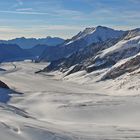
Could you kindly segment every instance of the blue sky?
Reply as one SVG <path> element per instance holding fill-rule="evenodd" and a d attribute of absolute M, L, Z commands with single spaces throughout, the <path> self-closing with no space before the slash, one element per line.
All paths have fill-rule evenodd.
<path fill-rule="evenodd" d="M 118 29 L 129 29 L 137 27 L 140 27 L 140 0 L 1 0 L 0 3 L 0 39 L 9 39 L 22 36 L 29 37 L 36 37 L 57 36 L 65 38 L 70 38 L 78 32 L 86 27 L 92 27 L 100 25 L 111 27 Z"/>

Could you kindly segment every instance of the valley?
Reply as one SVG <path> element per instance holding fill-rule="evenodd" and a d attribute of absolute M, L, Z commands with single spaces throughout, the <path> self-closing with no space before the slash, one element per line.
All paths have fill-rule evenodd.
<path fill-rule="evenodd" d="M 106 81 L 106 85 L 103 81 L 97 84 L 94 80 L 89 80 L 82 83 L 78 82 L 78 77 L 81 78 L 82 77 L 77 75 L 77 81 L 70 77 L 63 78 L 62 73 L 57 72 L 53 72 L 49 73 L 44 76 L 44 74 L 35 74 L 35 72 L 45 67 L 47 63 L 34 63 L 26 61 L 25 62 L 3 63 L 0 67 L 10 72 L 0 75 L 1 80 L 8 84 L 11 88 L 22 94 L 10 94 L 10 98 L 7 102 L 7 104 L 3 103 L 0 104 L 0 118 L 1 116 L 0 125 L 0 134 L 3 139 L 7 139 L 9 136 L 11 140 L 21 139 L 26 140 L 42 140 L 46 139 L 55 140 L 80 140 L 78 139 L 85 140 L 104 140 L 108 139 L 110 140 L 115 139 L 119 140 L 138 139 L 140 138 L 140 133 L 139 120 L 140 114 L 139 110 L 140 104 L 139 99 L 140 101 L 139 91 L 134 94 L 134 92 L 130 94 L 128 88 L 126 92 L 113 89 L 111 94 L 110 88 L 114 83 L 118 85 L 119 81 Z M 14 69 L 13 64 L 16 66 L 16 71 L 11 69 Z"/>

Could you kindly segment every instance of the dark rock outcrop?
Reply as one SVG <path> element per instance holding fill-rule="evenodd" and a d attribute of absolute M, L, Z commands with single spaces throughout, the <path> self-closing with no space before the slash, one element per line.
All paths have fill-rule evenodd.
<path fill-rule="evenodd" d="M 2 88 L 9 89 L 8 85 L 7 85 L 3 82 L 0 80 L 0 88 Z"/>
<path fill-rule="evenodd" d="M 102 80 L 113 79 L 114 79 L 126 73 L 126 72 L 130 73 L 138 69 L 139 67 L 140 69 L 140 55 L 137 56 L 133 58 L 121 65 L 117 67 L 112 69 L 103 76 Z"/>
<path fill-rule="evenodd" d="M 70 71 L 69 70 L 65 76 L 67 76 L 73 73 L 77 72 L 81 70 L 83 66 L 79 64 L 80 65 L 75 65 Z"/>

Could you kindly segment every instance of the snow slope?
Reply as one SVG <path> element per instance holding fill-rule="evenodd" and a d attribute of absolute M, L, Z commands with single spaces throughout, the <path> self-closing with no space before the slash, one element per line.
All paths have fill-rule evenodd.
<path fill-rule="evenodd" d="M 140 49 L 140 42 L 139 44 L 140 40 L 140 36 L 137 36 L 128 40 L 123 40 L 119 42 L 115 45 L 107 49 L 103 50 L 104 51 L 100 54 L 100 58 L 106 57 L 114 53 L 114 54 L 118 52 L 120 53 L 120 56 L 124 51 L 131 50 L 129 49 L 133 50 L 133 47 L 135 49 L 136 47 L 138 51 L 139 47 Z M 134 54 L 135 53 L 137 53 L 137 51 L 136 52 L 130 52 L 129 56 L 128 57 Z"/>
<path fill-rule="evenodd" d="M 111 80 L 104 82 L 97 83 L 96 80 L 105 72 L 100 71 L 92 73 L 87 75 L 80 73 L 74 75 L 75 79 L 69 77 L 65 80 L 59 77 L 62 76 L 54 73 L 47 73 L 35 74 L 34 72 L 45 67 L 47 65 L 43 63 L 36 64 L 28 62 L 15 62 L 14 65 L 16 65 L 17 71 L 11 71 L 11 63 L 6 63 L 1 66 L 1 68 L 8 70 L 10 69 L 11 72 L 5 74 L 0 75 L 0 79 L 6 82 L 10 87 L 23 94 L 11 95 L 11 98 L 7 104 L 0 104 L 0 133 L 1 139 L 22 140 L 73 140 L 115 140 L 113 139 L 122 140 L 129 140 L 127 139 L 135 140 L 140 138 L 140 126 L 139 122 L 140 114 L 139 107 L 140 109 L 140 101 L 139 90 L 136 92 L 126 89 L 125 91 L 123 88 L 119 90 L 117 88 L 120 82 L 121 82 L 125 79 L 122 76 L 122 80 Z M 131 84 L 130 80 L 134 82 L 135 81 L 129 79 L 127 75 L 125 75 Z M 82 85 L 76 82 L 81 82 L 85 79 Z M 99 72 L 101 75 L 98 75 Z"/>

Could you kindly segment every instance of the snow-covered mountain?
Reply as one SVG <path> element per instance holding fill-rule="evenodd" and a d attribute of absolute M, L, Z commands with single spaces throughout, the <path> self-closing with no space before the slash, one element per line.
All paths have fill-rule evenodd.
<path fill-rule="evenodd" d="M 75 36 L 68 40 L 67 40 L 62 44 L 52 48 L 46 48 L 46 49 L 40 57 L 40 61 L 48 61 L 57 60 L 61 58 L 65 58 L 74 53 L 77 51 L 81 50 L 88 46 L 92 44 L 96 44 L 99 43 L 104 42 L 111 39 L 117 39 L 122 37 L 126 32 L 124 31 L 120 31 L 105 27 L 101 26 L 97 26 L 96 28 L 87 28 L 82 32 L 80 32 Z"/>
<path fill-rule="evenodd" d="M 71 67 L 72 66 L 78 64 L 81 66 L 81 69 L 84 69 L 85 65 L 88 65 L 91 61 L 92 57 L 94 60 L 94 58 L 98 53 L 100 51 L 106 48 L 110 47 L 118 41 L 118 39 L 111 39 L 113 40 L 109 40 L 105 42 L 101 42 L 96 44 L 91 44 L 93 45 L 88 46 L 83 49 L 79 51 L 74 52 L 73 54 L 68 57 L 57 60 L 51 62 L 49 66 L 48 66 L 46 70 L 49 71 L 56 70 L 60 69 L 61 71 L 65 71 Z"/>
<path fill-rule="evenodd" d="M 137 30 L 137 35 L 136 32 L 133 34 L 130 33 L 133 33 L 133 30 L 129 32 L 128 35 L 126 35 L 124 39 L 120 41 L 113 46 L 102 51 L 97 57 L 101 59 L 104 59 L 105 61 L 106 57 L 108 58 L 112 56 L 113 54 L 114 60 L 115 61 L 117 61 L 122 58 L 126 58 L 132 56 L 136 54 L 140 51 L 139 48 L 140 50 L 140 43 L 139 45 L 140 37 L 140 30 Z M 129 35 L 131 34 L 131 36 Z"/>
<path fill-rule="evenodd" d="M 72 42 L 84 40 L 86 43 L 87 41 L 87 46 L 93 44 L 91 43 L 96 43 L 105 41 L 109 39 L 113 39 L 118 38 L 124 34 L 124 31 L 120 31 L 112 29 L 107 27 L 101 26 L 96 26 L 98 27 L 93 28 L 95 27 L 91 28 L 87 28 L 82 32 L 80 32 L 75 36 L 67 43 L 65 44 L 71 44 Z"/>
<path fill-rule="evenodd" d="M 65 76 L 79 71 L 84 70 L 88 73 L 98 70 L 109 68 L 109 72 L 101 79 L 108 79 L 104 77 L 109 77 L 111 78 L 119 76 L 126 72 L 128 72 L 128 65 L 126 68 L 125 66 L 134 62 L 140 58 L 137 56 L 135 61 L 134 57 L 131 61 L 129 59 L 139 54 L 140 50 L 140 30 L 139 28 L 137 29 L 131 30 L 124 32 L 123 33 L 123 34 L 116 37 L 112 37 L 112 36 L 106 40 L 104 39 L 101 41 L 99 41 L 88 46 L 87 46 L 80 50 L 73 53 L 68 57 L 62 58 L 58 60 L 52 61 L 49 66 L 44 69 L 44 71 L 51 71 L 58 70 L 65 73 Z M 121 61 L 126 60 L 128 59 L 130 61 L 120 67 L 116 68 L 113 67 L 116 65 Z M 79 33 L 79 35 L 75 36 L 74 39 L 76 40 L 80 38 L 80 35 L 85 38 L 85 37 L 84 33 Z M 137 61 L 137 67 L 133 66 L 135 71 L 135 68 L 139 68 L 139 61 Z M 109 28 L 101 27 L 96 27 L 104 30 L 106 29 L 107 30 Z M 89 27 L 87 32 L 83 31 L 89 35 L 89 31 L 90 33 Z M 122 71 L 118 71 L 118 69 L 122 69 L 123 66 L 123 73 Z M 111 75 L 113 74 L 118 76 L 108 76 L 109 74 Z M 94 36 L 92 40 L 97 40 Z M 112 31 L 110 28 L 108 32 Z M 92 28 L 93 31 L 96 28 Z M 116 72 L 118 73 L 120 74 L 116 74 Z"/>
<path fill-rule="evenodd" d="M 26 37 L 17 38 L 10 40 L 5 41 L 7 40 L 0 40 L 0 43 L 9 44 L 16 44 L 20 46 L 20 47 L 24 49 L 28 49 L 40 44 L 45 45 L 54 46 L 60 44 L 64 42 L 64 39 L 56 37 L 51 37 L 49 36 L 45 38 L 38 38 L 40 39 L 32 38 L 24 38 Z"/>

